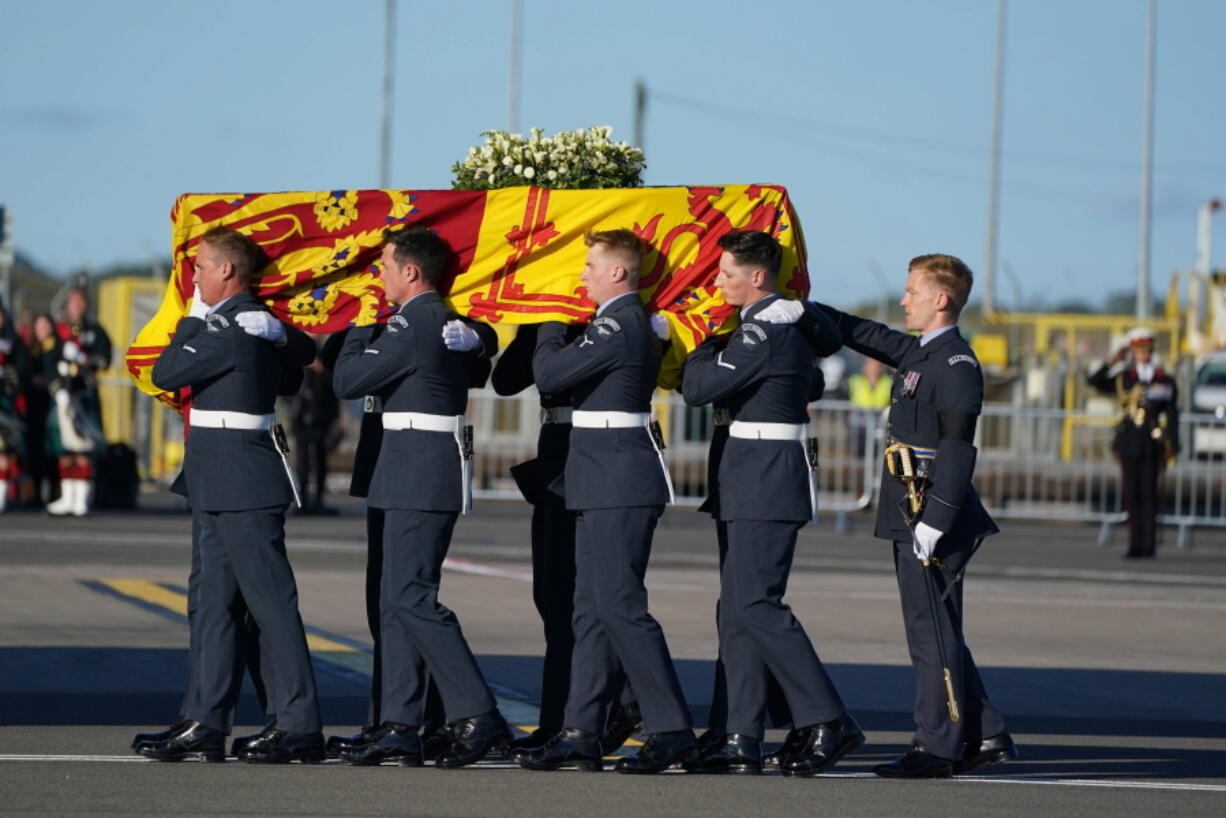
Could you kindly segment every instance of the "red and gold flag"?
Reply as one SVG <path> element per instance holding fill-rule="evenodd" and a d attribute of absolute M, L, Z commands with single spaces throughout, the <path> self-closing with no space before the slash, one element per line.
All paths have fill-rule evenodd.
<path fill-rule="evenodd" d="M 157 389 L 150 380 L 151 366 L 169 341 L 193 291 L 194 260 L 201 235 L 220 224 L 250 235 L 268 255 L 268 265 L 259 273 L 256 293 L 277 316 L 311 333 L 326 333 L 383 319 L 388 313 L 377 269 L 385 231 L 420 223 L 437 232 L 454 251 L 443 289 L 453 310 L 496 325 L 586 320 L 596 309 L 579 282 L 586 251 L 585 232 L 630 227 L 650 245 L 639 288 L 649 310 L 667 314 L 675 340 L 661 370 L 661 386 L 674 387 L 684 354 L 732 320 L 733 311 L 714 286 L 720 252 L 717 239 L 733 229 L 763 230 L 779 238 L 785 252 L 779 287 L 790 296 L 805 296 L 809 287 L 801 228 L 784 187 L 767 185 L 584 190 L 552 190 L 530 186 L 486 191 L 351 190 L 257 194 L 184 194 L 172 208 L 173 273 L 161 307 L 126 352 L 127 370 L 140 388 L 175 406 L 176 398 Z"/>

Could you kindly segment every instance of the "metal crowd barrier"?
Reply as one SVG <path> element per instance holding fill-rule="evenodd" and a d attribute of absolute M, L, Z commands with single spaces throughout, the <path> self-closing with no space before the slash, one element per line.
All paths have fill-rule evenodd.
<path fill-rule="evenodd" d="M 1113 526 L 1124 522 L 1119 467 L 1110 449 L 1116 416 L 1082 411 L 990 405 L 983 410 L 977 433 L 976 489 L 994 517 L 1094 523 L 1101 525 L 1100 542 L 1107 542 Z M 821 511 L 835 514 L 837 527 L 846 513 L 874 505 L 882 465 L 883 414 L 860 409 L 845 401 L 821 401 L 810 408 L 811 433 L 820 440 L 819 486 Z M 1177 544 L 1189 546 L 1193 527 L 1226 527 L 1226 417 L 1199 414 L 1180 418 L 1181 455 L 1165 473 L 1161 524 L 1178 527 Z M 475 427 L 474 495 L 479 498 L 519 498 L 509 467 L 534 456 L 539 423 L 538 397 L 532 390 L 511 398 L 498 397 L 491 389 L 471 394 L 468 417 Z M 653 410 L 668 444 L 665 452 L 679 505 L 698 506 L 707 496 L 707 456 L 713 424 L 710 407 L 687 407 L 679 395 L 671 394 L 657 398 Z"/>

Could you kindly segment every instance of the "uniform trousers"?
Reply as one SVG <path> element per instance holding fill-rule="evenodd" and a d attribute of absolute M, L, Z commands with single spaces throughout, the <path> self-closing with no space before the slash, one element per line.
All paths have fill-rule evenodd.
<path fill-rule="evenodd" d="M 497 705 L 465 640 L 456 615 L 437 600 L 442 569 L 458 513 L 387 508 L 384 512 L 381 595 L 381 720 L 419 726 L 425 721 L 428 680 L 432 678 L 438 686 L 447 718 L 454 720 L 466 719 L 493 711 Z"/>
<path fill-rule="evenodd" d="M 728 703 L 728 694 L 725 663 L 721 652 L 716 658 L 713 681 L 711 705 L 708 714 L 707 726 L 711 730 L 722 733 L 727 733 Z M 779 729 L 788 729 L 793 726 L 790 712 L 783 691 L 775 677 L 768 672 L 766 709 L 773 727 Z M 728 549 L 727 530 L 727 522 L 716 520 L 716 526 L 719 564 L 721 583 Z M 715 611 L 718 631 L 720 604 L 717 599 Z"/>
<path fill-rule="evenodd" d="M 719 619 L 720 651 L 726 666 L 728 705 L 727 732 L 762 739 L 769 677 L 773 675 L 782 688 L 796 728 L 836 720 L 846 712 L 844 706 L 804 630 L 782 598 L 785 593 L 798 532 L 805 522 L 757 520 L 732 520 L 727 522 L 728 550 L 721 576 Z"/>
<path fill-rule="evenodd" d="M 268 710 L 278 728 L 289 732 L 314 733 L 321 729 L 319 703 L 302 621 L 299 614 L 296 582 L 284 548 L 284 506 L 269 508 L 226 512 L 193 511 L 200 560 L 196 634 L 199 644 L 195 675 L 198 681 L 195 700 L 184 715 L 222 732 L 229 731 L 235 695 L 235 678 L 240 678 L 245 657 L 244 624 L 248 612 L 260 631 L 261 671 L 268 693 Z"/>
<path fill-rule="evenodd" d="M 199 583 L 201 566 L 199 540 L 199 517 L 193 513 L 191 561 L 188 583 L 187 604 L 189 635 L 188 669 L 184 695 L 179 712 L 183 719 L 196 701 L 198 693 L 198 676 L 200 643 L 199 634 L 202 616 L 199 606 Z M 248 611 L 244 617 L 244 627 L 240 630 L 241 648 L 245 662 L 260 709 L 268 715 L 268 707 L 266 690 L 260 670 L 259 630 Z M 236 706 L 241 690 L 243 664 L 235 666 L 235 673 L 230 690 L 223 701 L 225 710 L 232 712 Z M 242 600 L 244 611 L 246 606 Z"/>
<path fill-rule="evenodd" d="M 1163 463 L 1161 456 L 1143 455 L 1121 458 L 1123 506 L 1128 513 L 1129 533 L 1129 545 L 1127 553 L 1131 556 L 1153 556 L 1156 552 L 1158 499 Z"/>
<path fill-rule="evenodd" d="M 912 542 L 894 541 L 894 558 L 907 640 L 916 678 L 914 713 L 916 729 L 913 739 L 934 755 L 953 761 L 962 757 L 964 745 L 975 746 L 984 738 L 996 735 L 1005 730 L 1003 717 L 990 701 L 963 635 L 963 581 L 956 582 L 945 600 L 938 603 L 937 612 L 960 718 L 956 723 L 949 718 L 942 660 L 938 646 L 924 571 L 932 576 L 939 600 L 945 594 L 951 578 L 938 569 L 926 567 L 914 556 Z M 941 558 L 964 569 L 973 549 L 974 543 L 958 544 L 942 541 L 938 548 Z"/>
<path fill-rule="evenodd" d="M 598 734 L 603 731 L 610 705 L 618 696 L 620 667 L 637 695 L 646 733 L 656 733 L 689 730 L 692 724 L 661 627 L 648 611 L 644 578 L 651 550 L 652 536 L 663 506 L 579 510 L 576 523 L 575 588 L 573 626 L 575 642 L 571 670 L 571 686 L 565 714 L 565 726 Z"/>
<path fill-rule="evenodd" d="M 382 637 L 380 596 L 383 572 L 383 554 L 384 510 L 368 506 L 366 511 L 367 559 L 365 582 L 365 596 L 367 620 L 373 646 L 373 664 L 371 682 L 371 695 L 368 713 L 368 723 L 375 725 L 382 724 Z M 424 722 L 440 721 L 444 720 L 444 712 L 437 685 L 430 679 L 427 686 Z M 424 659 L 412 644 L 400 647 L 410 654 L 408 660 L 416 663 L 421 673 L 426 674 Z"/>

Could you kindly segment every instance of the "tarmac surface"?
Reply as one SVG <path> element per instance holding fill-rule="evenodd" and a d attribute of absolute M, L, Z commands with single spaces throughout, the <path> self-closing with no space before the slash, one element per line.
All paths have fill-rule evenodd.
<path fill-rule="evenodd" d="M 157 764 L 130 754 L 131 734 L 175 720 L 186 669 L 185 591 L 190 520 L 165 494 L 143 495 L 141 511 L 65 520 L 22 511 L 0 516 L 0 815 L 424 815 L 428 816 L 934 814 L 1226 814 L 1226 531 L 1197 530 L 1192 548 L 1177 551 L 1172 530 L 1157 561 L 1120 560 L 1126 531 L 1116 530 L 1113 544 L 1099 547 L 1097 527 L 1003 521 L 1004 533 L 988 540 L 972 563 L 966 591 L 967 635 L 993 700 L 1005 714 L 1023 758 L 971 777 L 919 782 L 885 781 L 870 775 L 871 765 L 902 752 L 910 738 L 913 686 L 887 543 L 873 539 L 869 517 L 853 517 L 848 532 L 835 533 L 827 520 L 802 532 L 788 597 L 869 743 L 820 778 L 532 773 L 497 760 L 460 770 L 346 767 L 342 765 Z M 544 638 L 531 600 L 527 506 L 511 502 L 479 502 L 476 513 L 458 524 L 441 598 L 455 612 L 510 722 L 532 729 Z M 288 539 L 329 732 L 350 732 L 365 719 L 370 657 L 362 598 L 365 551 L 360 505 L 340 499 L 338 516 L 291 516 Z M 697 725 L 705 724 L 716 641 L 713 617 L 718 588 L 713 526 L 691 509 L 669 509 L 658 528 L 649 579 L 652 612 L 664 629 Z M 263 720 L 248 690 L 240 706 L 235 733 L 256 731 Z"/>

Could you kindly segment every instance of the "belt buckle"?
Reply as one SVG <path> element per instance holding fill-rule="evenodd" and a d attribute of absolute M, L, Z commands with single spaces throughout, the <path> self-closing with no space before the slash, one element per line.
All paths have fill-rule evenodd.
<path fill-rule="evenodd" d="M 373 413 L 377 411 L 377 404 L 378 398 L 373 395 L 365 395 L 363 402 L 363 409 L 364 413 Z"/>
<path fill-rule="evenodd" d="M 713 423 L 718 426 L 726 426 L 730 424 L 730 410 L 723 408 L 715 408 L 713 411 Z"/>
<path fill-rule="evenodd" d="M 555 407 L 541 407 L 541 422 L 547 424 L 555 423 L 557 419 L 557 411 Z"/>

